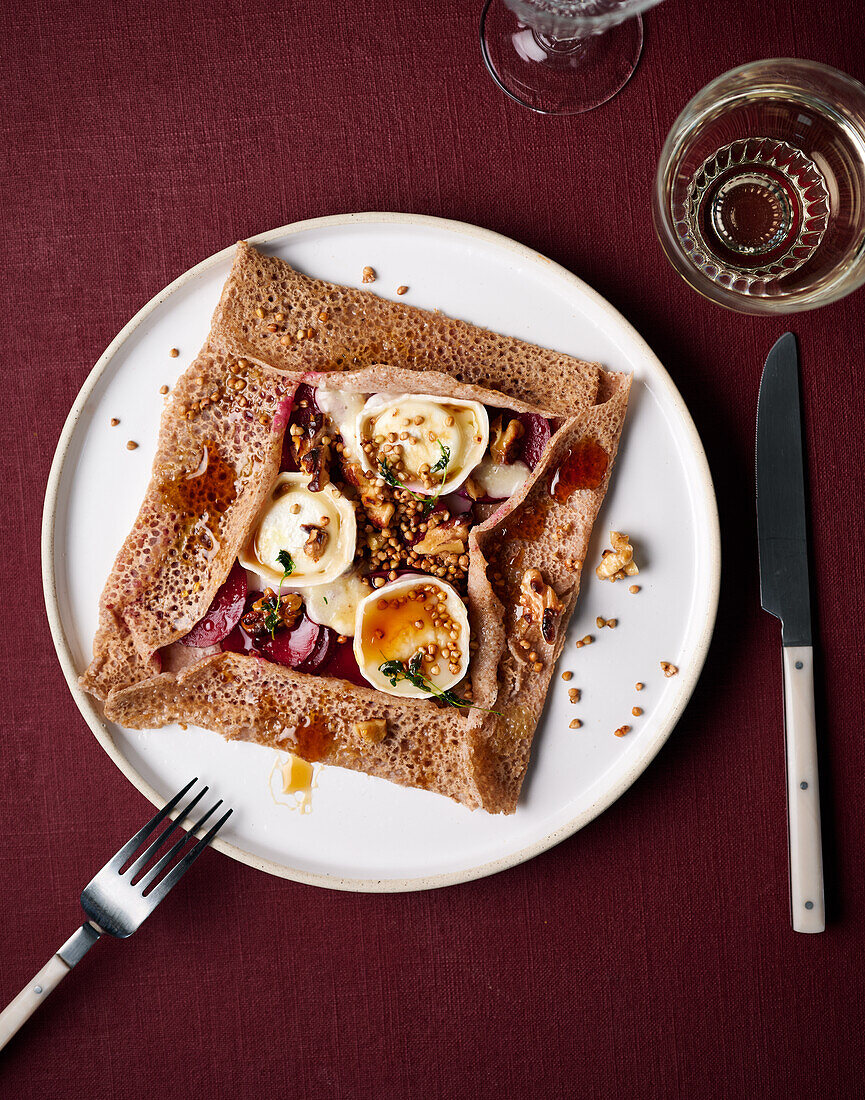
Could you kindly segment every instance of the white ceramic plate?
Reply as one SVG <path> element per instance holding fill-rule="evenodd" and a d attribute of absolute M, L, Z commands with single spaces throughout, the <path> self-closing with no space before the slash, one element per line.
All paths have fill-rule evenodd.
<path fill-rule="evenodd" d="M 350 890 L 409 890 L 445 885 L 489 874 L 534 856 L 577 830 L 606 808 L 638 777 L 665 741 L 691 695 L 707 652 L 717 607 L 720 567 L 717 509 L 705 455 L 685 405 L 664 369 L 640 337 L 609 304 L 567 271 L 531 250 L 486 230 L 429 217 L 370 213 L 317 219 L 274 230 L 253 241 L 307 273 L 343 284 L 359 284 L 364 265 L 376 268 L 375 292 L 392 297 L 400 283 L 411 288 L 401 301 L 428 307 L 634 374 L 631 404 L 613 482 L 592 540 L 583 589 L 558 671 L 573 670 L 570 684 L 555 676 L 516 815 L 505 817 L 470 811 L 443 797 L 332 767 L 318 767 L 309 813 L 278 792 L 273 765 L 285 755 L 194 728 L 134 732 L 110 724 L 75 681 L 89 659 L 100 591 L 119 547 L 133 522 L 148 480 L 163 401 L 158 387 L 173 382 L 202 344 L 234 251 L 231 247 L 192 268 L 146 305 L 115 339 L 90 373 L 64 426 L 50 475 L 43 522 L 43 569 L 47 607 L 55 646 L 77 705 L 104 748 L 135 786 L 160 805 L 193 775 L 201 776 L 236 809 L 215 847 L 262 870 L 308 883 Z M 592 573 L 611 528 L 629 532 L 638 548 L 640 593 L 632 596 L 626 584 L 597 581 Z M 619 620 L 617 629 L 595 629 L 597 615 Z M 680 675 L 665 679 L 659 661 L 675 662 Z M 576 650 L 574 641 L 591 632 L 596 644 Z M 568 687 L 582 689 L 580 704 L 569 703 Z M 632 726 L 627 737 L 613 736 L 623 723 Z M 579 730 L 568 728 L 574 716 L 583 720 Z"/>

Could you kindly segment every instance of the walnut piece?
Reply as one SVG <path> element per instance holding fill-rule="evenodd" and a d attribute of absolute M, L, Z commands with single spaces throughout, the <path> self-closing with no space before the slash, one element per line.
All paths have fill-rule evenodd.
<path fill-rule="evenodd" d="M 384 740 L 387 734 L 387 724 L 386 719 L 375 719 L 366 721 L 355 723 L 355 731 L 362 739 L 371 744 L 377 744 Z"/>
<path fill-rule="evenodd" d="M 513 463 L 517 457 L 517 445 L 525 430 L 522 423 L 517 419 L 511 419 L 505 428 L 502 423 L 503 419 L 501 412 L 494 416 L 490 422 L 490 453 L 494 462 L 500 465 Z"/>
<path fill-rule="evenodd" d="M 613 581 L 638 574 L 639 570 L 633 559 L 633 547 L 630 543 L 628 536 L 616 531 L 610 531 L 611 550 L 604 550 L 600 564 L 596 568 L 596 574 L 599 579 Z"/>
<path fill-rule="evenodd" d="M 292 453 L 299 469 L 310 476 L 309 487 L 310 492 L 320 492 L 329 479 L 329 470 L 331 458 L 331 438 L 326 433 L 326 422 L 323 414 L 307 409 L 308 414 L 302 423 L 292 425 L 289 432 Z"/>
<path fill-rule="evenodd" d="M 241 618 L 241 626 L 246 633 L 253 637 L 261 637 L 280 627 L 291 628 L 299 618 L 303 605 L 302 598 L 296 593 L 277 596 L 271 588 L 267 588 L 262 595 Z"/>
<path fill-rule="evenodd" d="M 393 503 L 380 499 L 373 491 L 361 493 L 361 503 L 370 522 L 380 530 L 384 530 L 390 526 L 395 512 L 395 507 Z"/>
<path fill-rule="evenodd" d="M 395 513 L 395 507 L 393 502 L 387 500 L 383 488 L 377 484 L 374 477 L 369 477 L 357 462 L 349 461 L 343 458 L 343 471 L 346 480 L 358 490 L 363 508 L 369 521 L 380 530 L 388 529 Z"/>
<path fill-rule="evenodd" d="M 387 543 L 387 538 L 379 531 L 369 531 L 365 537 L 365 541 L 368 548 L 373 552 L 379 552 Z"/>
<path fill-rule="evenodd" d="M 468 523 L 457 519 L 434 526 L 430 525 L 422 540 L 414 543 L 412 548 L 415 552 L 427 556 L 449 553 L 464 554 L 469 532 Z"/>
<path fill-rule="evenodd" d="M 318 562 L 322 556 L 329 540 L 329 535 L 322 527 L 312 524 L 302 524 L 300 529 L 308 533 L 308 537 L 303 547 L 306 554 L 311 558 L 313 562 Z"/>
<path fill-rule="evenodd" d="M 678 667 L 671 663 L 666 661 L 661 661 L 660 666 L 665 676 L 669 678 L 678 674 Z"/>
<path fill-rule="evenodd" d="M 311 476 L 308 485 L 309 492 L 320 492 L 328 481 L 329 461 L 329 448 L 324 446 L 317 446 L 312 448 L 303 455 L 299 462 L 301 471 Z"/>
<path fill-rule="evenodd" d="M 541 572 L 536 567 L 525 571 L 520 584 L 520 600 L 523 620 L 538 625 L 544 641 L 550 645 L 554 641 L 558 622 L 563 606 L 553 588 L 544 581 Z"/>

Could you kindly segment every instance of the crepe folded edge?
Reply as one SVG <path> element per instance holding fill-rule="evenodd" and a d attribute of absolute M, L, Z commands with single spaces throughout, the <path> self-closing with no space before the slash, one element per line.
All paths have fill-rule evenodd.
<path fill-rule="evenodd" d="M 448 316 L 437 310 L 428 310 L 387 299 L 367 290 L 339 285 L 305 275 L 280 258 L 264 254 L 245 241 L 239 241 L 233 264 L 212 319 L 211 338 L 215 346 L 237 356 L 252 358 L 298 377 L 308 373 L 333 373 L 385 363 L 420 372 L 440 372 L 459 382 L 477 385 L 565 416 L 595 403 L 603 371 L 601 366 Z"/>

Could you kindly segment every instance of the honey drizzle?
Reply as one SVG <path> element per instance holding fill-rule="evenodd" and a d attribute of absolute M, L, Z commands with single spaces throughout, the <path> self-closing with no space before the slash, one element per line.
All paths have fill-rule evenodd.
<path fill-rule="evenodd" d="M 574 492 L 585 489 L 594 490 L 601 485 L 609 464 L 609 455 L 596 439 L 590 436 L 585 436 L 569 447 L 561 462 L 551 478 L 549 490 L 551 496 L 560 503 L 566 502 Z"/>

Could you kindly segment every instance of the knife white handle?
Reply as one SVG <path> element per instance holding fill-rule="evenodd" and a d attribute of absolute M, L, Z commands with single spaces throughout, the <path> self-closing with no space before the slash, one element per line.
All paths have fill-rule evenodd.
<path fill-rule="evenodd" d="M 822 932 L 825 928 L 824 891 L 813 672 L 813 648 L 809 647 L 783 647 L 784 675 L 786 761 L 792 925 L 795 931 L 806 933 Z"/>

